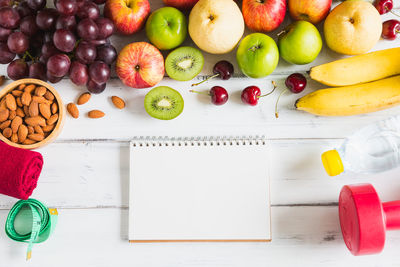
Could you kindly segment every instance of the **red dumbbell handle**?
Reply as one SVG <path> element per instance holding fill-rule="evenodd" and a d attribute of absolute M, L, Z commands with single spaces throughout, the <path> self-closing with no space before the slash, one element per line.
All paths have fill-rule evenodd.
<path fill-rule="evenodd" d="M 389 230 L 393 230 L 400 229 L 400 201 L 393 201 L 389 202 L 381 203 L 384 211 L 386 223 L 386 229 Z"/>

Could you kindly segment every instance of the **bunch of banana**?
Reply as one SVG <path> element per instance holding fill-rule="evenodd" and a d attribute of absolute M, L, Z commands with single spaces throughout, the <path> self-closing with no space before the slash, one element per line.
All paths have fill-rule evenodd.
<path fill-rule="evenodd" d="M 400 48 L 393 48 L 374 52 L 349 58 L 339 60 L 312 68 L 310 74 L 311 78 L 327 85 L 334 86 L 343 86 L 341 87 L 324 89 L 318 90 L 303 97 L 297 100 L 295 106 L 299 110 L 303 110 L 316 115 L 327 116 L 344 116 L 360 114 L 372 112 L 392 107 L 400 104 Z"/>

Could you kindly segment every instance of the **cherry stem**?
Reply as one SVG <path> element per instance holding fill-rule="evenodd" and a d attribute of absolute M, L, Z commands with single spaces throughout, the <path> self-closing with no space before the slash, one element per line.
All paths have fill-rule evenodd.
<path fill-rule="evenodd" d="M 269 93 L 259 96 L 256 97 L 259 98 L 267 96 L 273 93 L 277 87 L 276 83 L 275 82 L 275 81 L 270 82 L 272 83 L 273 87 L 273 88 Z"/>
<path fill-rule="evenodd" d="M 397 13 L 392 10 L 394 9 L 390 10 L 390 14 L 391 13 L 396 16 L 400 17 L 400 15 Z"/>
<path fill-rule="evenodd" d="M 287 89 L 286 89 L 282 90 L 282 91 L 278 97 L 278 98 L 275 105 L 275 117 L 278 118 L 279 118 L 278 107 L 278 103 L 280 99 L 281 96 L 287 91 L 289 90 Z"/>
<path fill-rule="evenodd" d="M 189 90 L 189 92 L 195 93 L 199 94 L 206 95 L 210 96 L 210 93 L 208 92 L 202 92 L 193 90 Z"/>
<path fill-rule="evenodd" d="M 192 84 L 191 86 L 196 86 L 202 84 L 202 83 L 207 81 L 220 75 L 221 74 L 216 73 L 218 74 L 215 74 L 202 81 L 201 82 Z"/>

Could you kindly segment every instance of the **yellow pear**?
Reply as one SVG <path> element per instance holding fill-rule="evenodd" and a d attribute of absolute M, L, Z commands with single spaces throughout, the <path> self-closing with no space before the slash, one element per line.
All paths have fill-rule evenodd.
<path fill-rule="evenodd" d="M 373 48 L 380 38 L 382 31 L 382 23 L 380 15 L 376 9 L 371 3 L 359 0 L 353 1 L 346 1 L 335 7 L 327 17 L 324 24 L 324 31 L 326 42 L 329 48 L 338 53 L 349 55 L 354 55 L 366 53 Z"/>
<path fill-rule="evenodd" d="M 189 33 L 192 39 L 200 49 L 213 54 L 223 54 L 232 51 L 240 40 L 244 32 L 244 20 L 241 12 L 237 4 L 232 0 L 200 0 L 193 8 L 189 17 Z"/>

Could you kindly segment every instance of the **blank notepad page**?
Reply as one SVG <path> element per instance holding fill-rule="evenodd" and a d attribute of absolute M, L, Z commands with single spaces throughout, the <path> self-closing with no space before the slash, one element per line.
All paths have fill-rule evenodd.
<path fill-rule="evenodd" d="M 268 165 L 268 149 L 265 141 L 260 140 L 194 141 L 150 141 L 142 140 L 132 142 L 130 148 L 130 190 L 129 213 L 129 240 L 133 242 L 200 241 L 267 241 L 271 240 Z"/>

